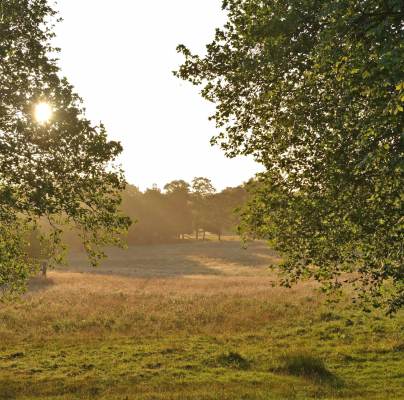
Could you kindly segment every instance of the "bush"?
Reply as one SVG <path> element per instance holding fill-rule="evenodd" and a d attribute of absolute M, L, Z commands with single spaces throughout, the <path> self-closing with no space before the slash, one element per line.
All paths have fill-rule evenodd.
<path fill-rule="evenodd" d="M 234 352 L 228 352 L 230 353 L 220 355 L 217 360 L 218 364 L 225 367 L 229 367 L 239 369 L 248 369 L 250 364 L 249 361 L 238 353 Z"/>
<path fill-rule="evenodd" d="M 299 354 L 293 354 L 285 355 L 281 360 L 282 366 L 278 370 L 287 374 L 295 376 L 299 376 L 323 382 L 332 382 L 337 383 L 338 379 L 327 369 L 323 361 L 316 357 L 310 355 L 297 353 Z"/>

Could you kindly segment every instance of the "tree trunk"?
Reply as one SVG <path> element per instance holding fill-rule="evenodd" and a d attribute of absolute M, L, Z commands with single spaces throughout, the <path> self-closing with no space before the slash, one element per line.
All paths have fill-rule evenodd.
<path fill-rule="evenodd" d="M 199 240 L 199 229 L 196 229 L 196 233 L 195 231 L 196 235 L 196 240 Z"/>
<path fill-rule="evenodd" d="M 205 241 L 205 230 L 203 230 L 203 241 Z"/>
<path fill-rule="evenodd" d="M 219 231 L 218 236 L 218 240 L 221 241 L 221 234 Z"/>
<path fill-rule="evenodd" d="M 47 276 L 47 262 L 42 262 L 41 267 L 41 273 L 43 278 L 46 278 Z"/>

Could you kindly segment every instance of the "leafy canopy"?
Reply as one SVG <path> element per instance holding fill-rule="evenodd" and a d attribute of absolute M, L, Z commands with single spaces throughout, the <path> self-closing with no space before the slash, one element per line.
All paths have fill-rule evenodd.
<path fill-rule="evenodd" d="M 207 54 L 200 58 L 181 44 L 178 49 L 186 58 L 176 75 L 197 85 L 202 85 L 202 96 L 217 105 L 213 118 L 222 132 L 211 140 L 219 144 L 230 158 L 239 154 L 251 154 L 266 167 L 266 172 L 259 176 L 254 198 L 245 213 L 245 232 L 271 239 L 273 245 L 284 255 L 284 284 L 289 285 L 303 278 L 312 277 L 324 283 L 324 288 L 338 288 L 349 281 L 355 282 L 360 298 L 371 300 L 375 306 L 386 306 L 392 313 L 404 304 L 403 230 L 402 203 L 403 169 L 402 147 L 404 111 L 404 3 L 399 0 L 225 0 L 222 5 L 229 18 L 223 29 L 217 29 L 214 41 L 207 45 Z"/>
<path fill-rule="evenodd" d="M 109 243 L 117 243 L 118 234 L 129 226 L 129 220 L 117 212 L 120 202 L 120 191 L 126 186 L 122 171 L 114 166 L 113 162 L 122 150 L 120 143 L 108 140 L 103 126 L 94 126 L 85 117 L 82 102 L 66 79 L 61 77 L 55 56 L 58 50 L 51 46 L 56 12 L 44 0 L 0 0 L 0 233 L 0 287 L 3 292 L 15 291 L 21 286 L 39 261 L 30 255 L 25 238 L 29 229 L 45 218 L 48 229 L 43 234 L 52 244 L 50 258 L 57 262 L 61 254 L 61 225 L 67 222 L 80 230 L 82 239 L 93 264 L 103 255 L 100 247 Z M 40 103 L 50 104 L 54 111 L 50 121 L 42 124 L 35 120 L 35 106 Z"/>

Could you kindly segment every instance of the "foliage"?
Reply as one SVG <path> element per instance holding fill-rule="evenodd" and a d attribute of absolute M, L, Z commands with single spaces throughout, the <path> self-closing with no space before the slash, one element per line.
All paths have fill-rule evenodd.
<path fill-rule="evenodd" d="M 232 351 L 226 354 L 221 354 L 217 359 L 218 364 L 224 367 L 228 367 L 233 368 L 244 370 L 249 368 L 250 364 L 248 360 L 238 353 Z"/>
<path fill-rule="evenodd" d="M 260 175 L 254 198 L 245 214 L 247 233 L 268 238 L 284 256 L 285 285 L 289 285 L 305 277 L 312 277 L 324 283 L 324 289 L 337 289 L 350 280 L 357 284 L 359 297 L 394 312 L 404 304 L 403 228 L 402 207 L 403 165 L 402 150 L 404 111 L 404 5 L 400 0 L 345 0 L 335 1 L 301 0 L 292 2 L 283 0 L 225 0 L 222 5 L 229 18 L 223 29 L 218 29 L 205 57 L 194 56 L 183 44 L 177 48 L 186 58 L 176 75 L 197 85 L 203 84 L 202 96 L 216 104 L 214 119 L 222 132 L 211 141 L 220 144 L 228 156 L 251 154 L 266 167 L 266 172 Z"/>
<path fill-rule="evenodd" d="M 206 231 L 217 234 L 220 240 L 221 235 L 231 228 L 235 228 L 239 225 L 240 221 L 239 209 L 242 207 L 247 200 L 247 193 L 244 185 L 232 188 L 228 187 L 221 192 L 208 197 L 206 200 L 206 215 L 203 227 Z"/>
<path fill-rule="evenodd" d="M 131 244 L 145 244 L 170 242 L 196 232 L 196 237 L 199 238 L 199 230 L 216 234 L 220 237 L 223 233 L 234 231 L 238 223 L 238 216 L 235 210 L 243 205 L 246 199 L 246 191 L 242 186 L 234 188 L 227 188 L 220 192 L 216 193 L 209 178 L 194 178 L 192 186 L 183 180 L 175 180 L 165 185 L 163 192 L 157 188 L 148 189 L 143 193 L 129 184 L 123 195 L 122 211 L 138 222 L 129 231 L 127 241 Z"/>
<path fill-rule="evenodd" d="M 130 222 L 127 218 L 119 214 L 120 192 L 125 186 L 125 181 L 121 170 L 113 166 L 113 162 L 122 150 L 120 143 L 108 140 L 103 126 L 94 126 L 85 117 L 82 102 L 66 79 L 61 77 L 55 56 L 57 50 L 50 45 L 53 37 L 53 23 L 57 13 L 43 0 L 16 0 L 0 2 L 0 219 L 0 247 L 2 251 L 0 262 L 1 287 L 15 290 L 23 285 L 36 260 L 31 260 L 25 249 L 20 230 L 9 225 L 9 221 L 20 227 L 35 226 L 40 219 L 46 219 L 49 229 L 44 234 L 52 244 L 51 262 L 59 262 L 63 247 L 61 240 L 62 226 L 66 223 L 73 224 L 80 232 L 81 238 L 93 264 L 103 256 L 102 247 L 110 243 L 118 244 L 118 234 L 127 228 Z M 33 118 L 35 105 L 42 102 L 49 104 L 54 110 L 51 121 L 40 123 Z"/>
<path fill-rule="evenodd" d="M 193 202 L 193 223 L 194 229 L 196 233 L 196 238 L 198 241 L 199 233 L 201 229 L 205 232 L 209 217 L 208 218 L 209 210 L 208 200 L 212 197 L 216 191 L 211 181 L 207 178 L 199 177 L 195 177 L 192 182 Z"/>
<path fill-rule="evenodd" d="M 334 376 L 327 368 L 322 360 L 309 354 L 296 353 L 294 354 L 288 354 L 282 357 L 282 364 L 283 364 L 280 368 L 280 370 L 288 374 L 298 376 L 302 376 L 316 380 L 325 382 L 328 381 L 333 381 L 338 382 Z"/>
<path fill-rule="evenodd" d="M 164 189 L 166 193 L 168 204 L 169 202 L 169 211 L 171 215 L 171 222 L 175 230 L 175 234 L 179 237 L 180 236 L 184 237 L 184 234 L 188 234 L 192 233 L 192 211 L 190 201 L 190 185 L 183 180 L 175 180 L 165 185 Z"/>
<path fill-rule="evenodd" d="M 0 225 L 0 298 L 8 297 L 20 289 L 21 282 L 25 282 L 29 277 L 36 267 L 34 260 L 30 259 L 24 250 L 27 244 L 24 238 L 24 228 L 19 220 L 8 217 L 6 221 L 5 217 Z"/>
<path fill-rule="evenodd" d="M 213 185 L 210 179 L 202 177 L 197 177 L 193 179 L 192 184 L 192 190 L 194 195 L 201 198 L 211 195 L 216 192 L 216 190 Z"/>
<path fill-rule="evenodd" d="M 136 225 L 132 228 L 129 231 L 127 240 L 129 244 L 138 243 L 146 243 L 150 244 L 155 243 L 169 242 L 179 234 L 188 232 L 177 232 L 180 222 L 176 223 L 177 222 L 174 217 L 179 215 L 179 210 L 174 216 L 172 213 L 171 195 L 169 202 L 166 195 L 157 188 L 148 189 L 143 193 L 133 186 L 129 186 L 127 191 L 123 194 L 123 211 L 127 214 L 138 221 Z"/>

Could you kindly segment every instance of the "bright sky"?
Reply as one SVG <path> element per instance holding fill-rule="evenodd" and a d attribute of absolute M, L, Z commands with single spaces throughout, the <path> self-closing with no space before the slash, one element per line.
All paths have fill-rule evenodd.
<path fill-rule="evenodd" d="M 57 7 L 64 21 L 57 26 L 56 46 L 61 47 L 60 64 L 63 73 L 75 87 L 80 96 L 84 99 L 88 117 L 96 123 L 102 121 L 106 126 L 111 139 L 120 140 L 125 150 L 120 160 L 126 172 L 127 181 L 143 189 L 155 183 L 160 187 L 173 179 L 184 179 L 190 182 L 194 176 L 207 176 L 219 190 L 227 186 L 235 186 L 247 180 L 260 169 L 259 165 L 247 158 L 227 159 L 221 150 L 210 146 L 209 139 L 215 132 L 214 123 L 207 120 L 215 108 L 199 96 L 199 89 L 174 77 L 171 72 L 182 62 L 182 57 L 176 53 L 176 46 L 182 43 L 199 53 L 203 53 L 206 45 L 213 37 L 215 28 L 223 25 L 224 15 L 221 9 L 221 0 L 65 0 L 58 0 Z"/>

